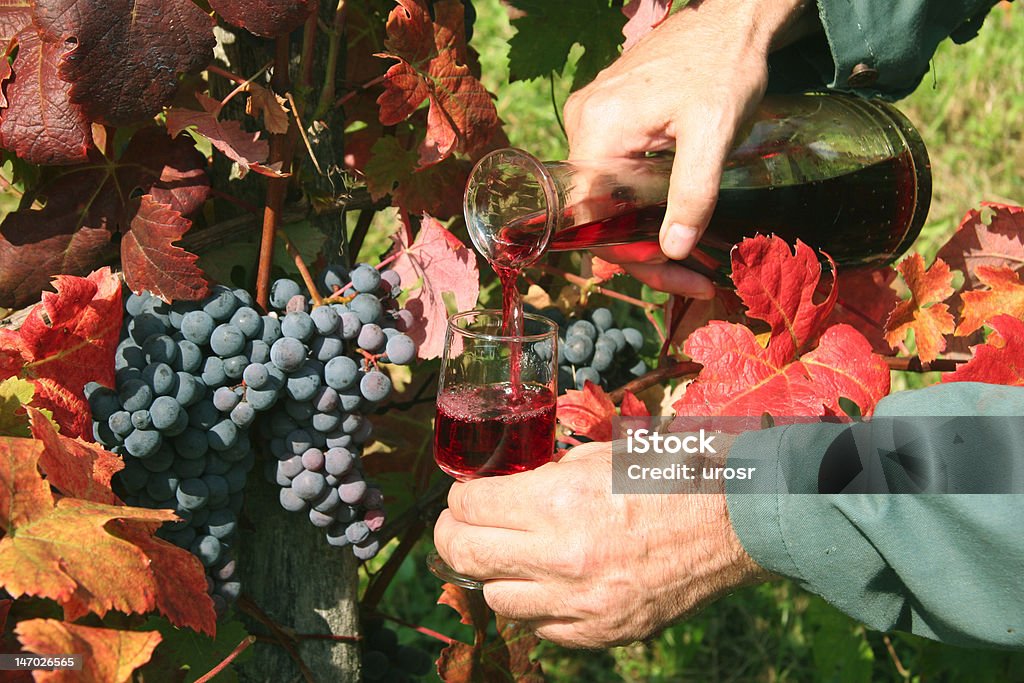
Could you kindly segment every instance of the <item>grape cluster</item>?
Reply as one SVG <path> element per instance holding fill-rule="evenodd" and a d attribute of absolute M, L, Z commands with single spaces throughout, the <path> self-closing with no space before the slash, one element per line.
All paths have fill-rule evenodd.
<path fill-rule="evenodd" d="M 612 312 L 606 308 L 595 308 L 580 318 L 566 318 L 557 308 L 549 307 L 536 312 L 555 321 L 559 326 L 558 361 L 559 370 L 558 383 L 559 393 L 563 393 L 569 389 L 582 389 L 587 379 L 607 390 L 615 388 L 647 372 L 646 363 L 638 356 L 645 342 L 643 334 L 634 327 L 617 328 Z"/>
<path fill-rule="evenodd" d="M 362 672 L 364 681 L 386 681 L 393 683 L 412 682 L 430 674 L 433 669 L 433 657 L 424 650 L 408 645 L 399 645 L 397 634 L 379 619 L 371 619 L 364 622 L 362 646 Z"/>
<path fill-rule="evenodd" d="M 361 561 L 374 557 L 380 548 L 376 532 L 384 523 L 382 491 L 367 482 L 361 463 L 362 446 L 369 440 L 373 427 L 367 415 L 391 395 L 392 385 L 389 375 L 381 370 L 380 363 L 407 364 L 416 357 L 416 345 L 404 332 L 412 321 L 410 312 L 396 309 L 400 282 L 399 274 L 360 263 L 350 273 L 337 265 L 321 272 L 319 286 L 331 293 L 323 305 L 313 306 L 292 280 L 282 279 L 271 284 L 270 304 L 280 315 L 282 336 L 270 348 L 270 362 L 287 375 L 282 398 L 271 411 L 265 424 L 270 450 L 276 460 L 268 463 L 267 477 L 280 486 L 279 503 L 288 511 L 306 514 L 313 525 L 325 531 L 329 545 L 348 546 Z"/>
<path fill-rule="evenodd" d="M 201 302 L 166 303 L 148 292 L 126 296 L 124 325 L 115 356 L 116 386 L 112 389 L 91 382 L 86 388 L 96 441 L 123 457 L 125 466 L 114 479 L 115 489 L 127 505 L 174 510 L 181 520 L 163 525 L 157 535 L 195 554 L 206 567 L 208 586 L 218 610 L 237 597 L 240 589 L 232 553 L 247 475 L 255 463 L 248 431 L 257 407 L 244 401 L 243 374 L 251 367 L 268 363 L 272 346 L 281 335 L 277 319 L 259 314 L 248 292 L 215 286 L 211 295 Z"/>

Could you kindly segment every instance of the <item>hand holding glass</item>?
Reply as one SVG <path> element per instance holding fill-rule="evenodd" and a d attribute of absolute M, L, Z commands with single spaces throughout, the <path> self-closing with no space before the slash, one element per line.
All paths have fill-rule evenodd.
<path fill-rule="evenodd" d="M 500 310 L 461 312 L 449 318 L 439 380 L 434 446 L 435 459 L 441 469 L 460 481 L 509 474 L 533 469 L 551 460 L 554 448 L 557 365 L 557 325 L 546 318 L 530 314 L 525 315 L 523 336 L 504 336 Z M 427 560 L 431 571 L 440 578 L 467 588 L 483 588 L 479 581 L 457 573 L 433 553 Z"/>

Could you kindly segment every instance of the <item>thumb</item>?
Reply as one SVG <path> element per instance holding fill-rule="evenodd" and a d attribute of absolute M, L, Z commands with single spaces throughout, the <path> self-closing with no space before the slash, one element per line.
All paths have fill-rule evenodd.
<path fill-rule="evenodd" d="M 703 108 L 686 110 L 675 120 L 676 148 L 670 181 L 665 218 L 660 231 L 660 244 L 663 252 L 669 259 L 682 259 L 687 257 L 704 232 L 715 208 L 724 165 L 732 144 L 734 134 L 742 122 L 743 111 L 732 112 Z"/>

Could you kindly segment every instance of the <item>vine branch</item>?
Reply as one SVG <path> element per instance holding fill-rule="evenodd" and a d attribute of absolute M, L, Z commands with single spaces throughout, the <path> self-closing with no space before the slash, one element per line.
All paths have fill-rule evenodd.
<path fill-rule="evenodd" d="M 256 636 L 249 635 L 242 640 L 226 658 L 203 676 L 197 679 L 195 683 L 206 683 L 215 677 L 246 649 L 256 641 Z"/>
<path fill-rule="evenodd" d="M 262 611 L 256 603 L 246 595 L 241 595 L 235 604 L 239 610 L 254 618 L 268 629 L 277 643 L 283 647 L 296 664 L 304 680 L 308 683 L 316 683 L 315 677 L 296 649 L 294 638 Z"/>

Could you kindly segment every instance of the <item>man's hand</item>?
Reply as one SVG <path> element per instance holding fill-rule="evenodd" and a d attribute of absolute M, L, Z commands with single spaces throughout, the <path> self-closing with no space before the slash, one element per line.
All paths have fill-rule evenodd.
<path fill-rule="evenodd" d="M 764 579 L 767 575 L 745 553 L 730 525 L 723 492 L 657 495 L 611 494 L 611 443 L 591 443 L 573 449 L 564 459 L 529 472 L 454 484 L 448 497 L 449 507 L 438 520 L 434 534 L 437 551 L 455 570 L 486 581 L 483 594 L 490 607 L 503 616 L 528 623 L 540 636 L 566 646 L 599 648 L 644 639 L 734 588 Z"/>
<path fill-rule="evenodd" d="M 563 111 L 572 159 L 597 159 L 638 155 L 644 152 L 676 148 L 665 219 L 660 232 L 660 251 L 651 244 L 629 245 L 596 251 L 602 258 L 621 263 L 628 272 L 660 290 L 698 298 L 711 298 L 715 292 L 709 279 L 665 260 L 686 258 L 704 232 L 715 206 L 724 163 L 736 134 L 763 97 L 767 82 L 767 56 L 772 49 L 795 37 L 794 29 L 802 26 L 807 0 L 707 0 L 692 2 L 655 29 L 567 101 Z"/>

